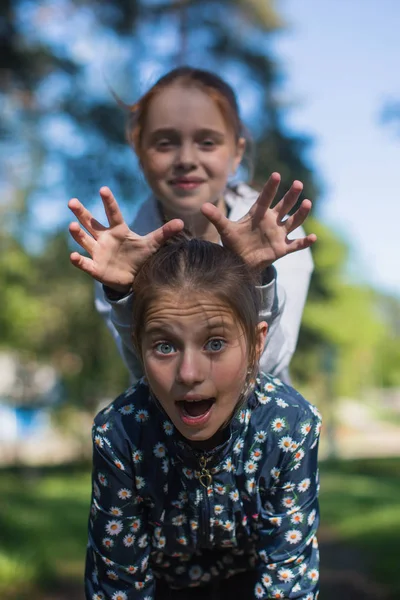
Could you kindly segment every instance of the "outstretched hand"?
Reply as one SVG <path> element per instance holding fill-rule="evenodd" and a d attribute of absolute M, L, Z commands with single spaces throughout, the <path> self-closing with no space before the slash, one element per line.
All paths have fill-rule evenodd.
<path fill-rule="evenodd" d="M 91 257 L 86 257 L 77 252 L 71 252 L 70 259 L 73 265 L 90 275 L 97 280 L 118 292 L 124 293 L 129 291 L 137 273 L 147 258 L 159 249 L 166 240 L 175 235 L 183 229 L 184 225 L 180 219 L 173 219 L 158 229 L 144 236 L 140 236 L 131 231 L 124 220 L 118 205 L 109 187 L 101 187 L 100 192 L 108 222 L 109 228 L 104 226 L 96 220 L 78 199 L 71 199 L 68 204 L 78 221 L 70 224 L 69 230 L 72 237 Z"/>
<path fill-rule="evenodd" d="M 237 222 L 230 221 L 217 207 L 210 203 L 203 204 L 202 212 L 216 228 L 221 238 L 222 243 L 241 256 L 248 265 L 257 271 L 262 271 L 280 258 L 290 253 L 304 249 L 312 245 L 317 239 L 315 234 L 310 234 L 305 237 L 297 239 L 289 239 L 288 235 L 303 223 L 309 214 L 312 204 L 310 200 L 304 200 L 294 214 L 288 218 L 287 215 L 297 202 L 303 187 L 301 181 L 294 181 L 290 189 L 274 207 L 270 208 L 278 190 L 281 179 L 279 173 L 273 173 L 266 183 L 257 200 L 246 215 Z"/>

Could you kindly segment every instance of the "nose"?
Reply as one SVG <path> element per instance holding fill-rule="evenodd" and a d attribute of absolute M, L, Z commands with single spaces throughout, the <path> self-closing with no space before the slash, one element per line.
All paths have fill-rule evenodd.
<path fill-rule="evenodd" d="M 182 170 L 187 171 L 191 169 L 195 168 L 198 162 L 197 155 L 197 150 L 194 144 L 187 142 L 181 144 L 178 151 L 176 158 L 176 168 Z"/>
<path fill-rule="evenodd" d="M 186 386 L 191 386 L 203 382 L 205 378 L 206 366 L 204 363 L 204 358 L 198 353 L 192 350 L 185 350 L 181 355 L 178 363 L 176 375 L 176 380 L 177 382 Z"/>

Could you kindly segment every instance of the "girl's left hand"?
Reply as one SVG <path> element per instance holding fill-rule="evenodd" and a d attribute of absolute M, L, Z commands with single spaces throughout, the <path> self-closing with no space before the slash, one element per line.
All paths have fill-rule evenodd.
<path fill-rule="evenodd" d="M 247 214 L 238 221 L 233 222 L 223 215 L 217 207 L 210 203 L 203 204 L 202 212 L 216 228 L 221 238 L 222 243 L 241 256 L 250 267 L 260 272 L 285 255 L 304 249 L 312 245 L 317 239 L 316 234 L 310 234 L 305 237 L 297 239 L 288 239 L 288 235 L 303 224 L 311 209 L 312 204 L 310 200 L 304 200 L 292 216 L 285 218 L 298 200 L 303 187 L 301 181 L 294 181 L 290 189 L 277 204 L 274 208 L 270 208 L 278 190 L 281 179 L 279 173 L 273 173 L 268 180 L 258 198 Z"/>

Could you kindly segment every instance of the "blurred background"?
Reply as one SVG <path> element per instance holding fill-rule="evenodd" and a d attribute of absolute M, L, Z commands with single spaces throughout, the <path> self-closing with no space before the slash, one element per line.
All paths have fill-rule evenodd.
<path fill-rule="evenodd" d="M 254 138 L 256 164 L 252 183 L 259 188 L 273 170 L 281 172 L 285 189 L 294 178 L 304 181 L 305 195 L 314 201 L 313 215 L 306 227 L 320 238 L 313 250 L 315 268 L 296 355 L 292 363 L 292 375 L 298 389 L 321 409 L 324 419 L 321 453 L 321 600 L 352 599 L 394 600 L 399 597 L 400 467 L 400 206 L 397 174 L 400 146 L 400 82 L 398 78 L 400 5 L 396 0 L 354 0 L 350 2 L 297 0 L 55 0 L 50 1 L 2 0 L 0 23 L 0 183 L 0 541 L 0 597 L 5 600 L 81 600 L 90 481 L 90 425 L 96 410 L 122 392 L 129 379 L 110 337 L 94 308 L 92 280 L 69 265 L 72 243 L 67 234 L 69 198 L 77 196 L 104 220 L 98 190 L 103 185 L 111 186 L 129 223 L 148 191 L 124 136 L 125 115 L 110 93 L 109 86 L 126 102 L 133 102 L 167 70 L 183 63 L 217 70 L 238 92 L 242 116 Z"/>

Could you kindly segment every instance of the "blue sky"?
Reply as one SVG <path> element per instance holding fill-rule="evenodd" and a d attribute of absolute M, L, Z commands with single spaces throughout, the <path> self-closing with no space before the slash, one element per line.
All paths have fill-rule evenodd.
<path fill-rule="evenodd" d="M 300 0 L 280 0 L 277 7 L 290 28 L 275 40 L 274 46 L 277 58 L 281 63 L 287 76 L 285 90 L 288 97 L 297 103 L 288 115 L 287 122 L 292 129 L 310 134 L 316 140 L 310 156 L 323 183 L 323 196 L 318 215 L 343 235 L 351 245 L 352 250 L 349 271 L 350 276 L 400 296 L 400 193 L 398 182 L 400 151 L 400 137 L 394 136 L 394 127 L 384 126 L 380 120 L 383 105 L 390 100 L 400 99 L 399 61 L 400 57 L 400 2 L 393 0 Z"/>

